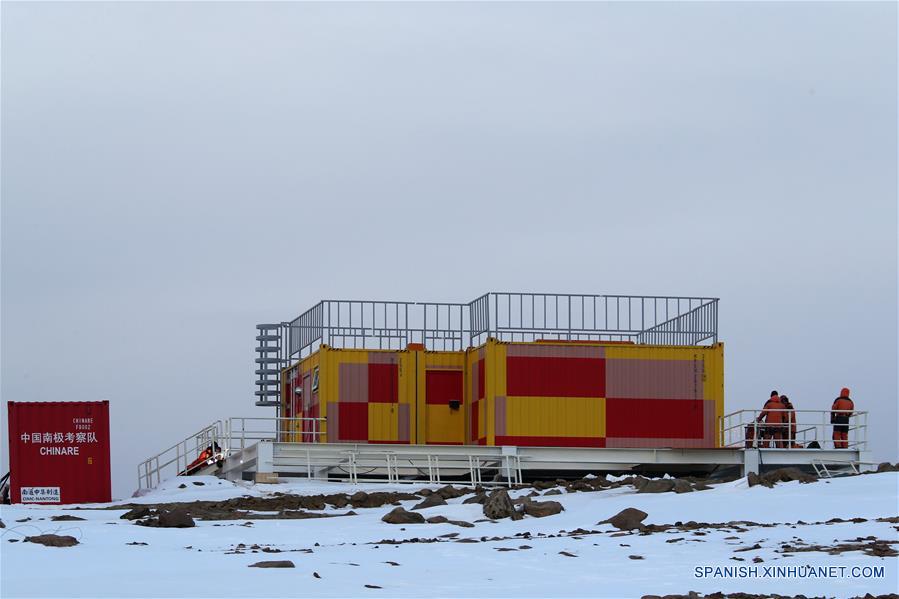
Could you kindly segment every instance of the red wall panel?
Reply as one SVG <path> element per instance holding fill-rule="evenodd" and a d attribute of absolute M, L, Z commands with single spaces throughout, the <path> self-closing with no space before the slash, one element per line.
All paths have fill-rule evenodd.
<path fill-rule="evenodd" d="M 498 436 L 496 438 L 496 445 L 530 446 L 533 447 L 605 447 L 605 438 L 599 437 L 570 437 L 548 436 Z"/>
<path fill-rule="evenodd" d="M 368 401 L 379 403 L 398 403 L 398 364 L 368 363 Z"/>
<path fill-rule="evenodd" d="M 672 438 L 701 439 L 704 435 L 703 400 L 655 399 L 626 399 L 608 398 L 606 402 L 606 437 Z"/>
<path fill-rule="evenodd" d="M 425 386 L 426 384 L 426 404 L 448 405 L 450 400 L 456 400 L 462 403 L 463 399 L 463 371 L 437 370 L 430 370 L 426 372 Z"/>
<path fill-rule="evenodd" d="M 339 414 L 339 441 L 344 442 L 367 441 L 368 437 L 368 403 L 354 402 L 338 404 Z"/>
<path fill-rule="evenodd" d="M 605 397 L 605 359 L 542 357 L 507 357 L 507 396 L 557 397 Z"/>

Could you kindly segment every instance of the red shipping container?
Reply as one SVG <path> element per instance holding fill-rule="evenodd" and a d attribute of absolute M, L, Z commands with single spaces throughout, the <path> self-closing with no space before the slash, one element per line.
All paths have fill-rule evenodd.
<path fill-rule="evenodd" d="M 109 427 L 109 402 L 10 402 L 8 408 L 11 502 L 18 503 L 64 504 L 102 502 L 111 502 L 110 444 Z"/>

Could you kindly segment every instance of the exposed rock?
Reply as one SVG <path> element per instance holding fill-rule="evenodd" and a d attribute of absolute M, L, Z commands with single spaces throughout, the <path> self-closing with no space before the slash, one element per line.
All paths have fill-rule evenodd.
<path fill-rule="evenodd" d="M 134 508 L 122 515 L 119 519 L 135 520 L 149 516 L 151 513 L 149 508 L 145 507 L 137 507 L 139 508 Z"/>
<path fill-rule="evenodd" d="M 289 560 L 272 560 L 270 561 L 263 561 L 257 562 L 248 566 L 248 567 L 263 568 L 296 568 L 293 562 Z"/>
<path fill-rule="evenodd" d="M 0 522 L 0 529 L 5 528 L 5 525 L 1 519 Z"/>
<path fill-rule="evenodd" d="M 558 514 L 564 509 L 560 503 L 555 501 L 551 501 L 537 502 L 531 501 L 524 504 L 524 510 L 527 515 L 537 518 Z"/>
<path fill-rule="evenodd" d="M 65 535 L 45 534 L 42 535 L 26 537 L 23 541 L 39 544 L 50 547 L 70 547 L 79 544 L 79 543 L 74 537 Z"/>
<path fill-rule="evenodd" d="M 559 554 L 567 557 L 571 557 L 573 558 L 578 557 L 577 555 L 564 551 L 560 551 Z"/>
<path fill-rule="evenodd" d="M 86 519 L 78 517 L 65 514 L 67 515 L 52 516 L 50 521 L 83 521 Z"/>
<path fill-rule="evenodd" d="M 351 501 L 354 508 L 371 508 L 380 507 L 384 505 L 389 504 L 402 500 L 411 500 L 418 499 L 417 495 L 405 493 L 383 492 L 368 493 L 366 499 L 359 501 Z M 315 508 L 306 508 L 310 510 Z"/>
<path fill-rule="evenodd" d="M 127 545 L 138 546 L 144 546 L 149 545 L 145 542 L 129 542 L 125 544 Z"/>
<path fill-rule="evenodd" d="M 894 465 L 888 462 L 884 462 L 879 464 L 876 471 L 877 473 L 888 472 L 892 472 L 899 471 L 899 463 Z"/>
<path fill-rule="evenodd" d="M 443 497 L 439 493 L 435 493 L 426 497 L 424 500 L 412 507 L 413 510 L 417 510 L 440 506 L 448 504 Z"/>
<path fill-rule="evenodd" d="M 381 518 L 383 522 L 395 524 L 425 523 L 425 518 L 419 513 L 406 511 L 403 507 L 397 507 Z"/>
<path fill-rule="evenodd" d="M 186 489 L 187 487 L 187 485 L 182 483 L 177 487 L 180 489 Z"/>
<path fill-rule="evenodd" d="M 484 504 L 487 499 L 487 494 L 483 492 L 480 492 L 466 499 L 461 503 L 466 504 L 472 504 L 476 503 L 480 504 Z"/>
<path fill-rule="evenodd" d="M 447 485 L 435 491 L 435 494 L 440 496 L 444 499 L 452 499 L 460 497 L 468 494 L 471 490 L 463 489 L 459 489 L 455 488 L 451 485 Z"/>
<path fill-rule="evenodd" d="M 163 528 L 183 528 L 194 527 L 195 523 L 187 511 L 183 509 L 175 509 L 173 510 L 160 512 L 157 526 Z"/>
<path fill-rule="evenodd" d="M 345 507 L 349 504 L 349 501 L 345 494 L 334 494 L 330 495 L 325 495 L 322 500 L 336 508 L 341 509 Z"/>
<path fill-rule="evenodd" d="M 575 481 L 569 484 L 567 488 L 570 492 L 574 491 L 589 492 L 593 492 L 596 490 L 594 486 L 585 481 L 581 480 L 579 481 Z"/>
<path fill-rule="evenodd" d="M 670 479 L 654 479 L 656 480 L 643 479 L 644 482 L 637 487 L 637 493 L 662 493 L 674 490 L 675 482 Z"/>
<path fill-rule="evenodd" d="M 491 493 L 483 505 L 483 513 L 489 518 L 495 520 L 510 517 L 514 520 L 522 519 L 521 514 L 517 512 L 506 490 L 502 489 L 497 489 Z"/>
<path fill-rule="evenodd" d="M 600 522 L 598 524 L 608 523 L 622 531 L 627 531 L 635 529 L 643 530 L 645 526 L 642 522 L 649 514 L 635 508 L 626 508 L 610 518 Z"/>
<path fill-rule="evenodd" d="M 799 481 L 801 483 L 810 483 L 818 480 L 817 476 L 803 472 L 795 467 L 788 467 L 775 470 L 761 475 L 756 475 L 750 472 L 747 476 L 747 481 L 750 487 L 761 485 L 770 488 L 779 482 Z"/>
<path fill-rule="evenodd" d="M 474 524 L 465 521 L 457 520 L 451 520 L 441 515 L 436 515 L 438 516 L 433 516 L 427 519 L 426 522 L 432 524 L 437 524 L 446 523 L 462 527 L 474 527 Z M 459 533 L 451 533 L 452 536 L 457 536 Z M 446 537 L 448 535 L 441 535 L 442 537 Z"/>
<path fill-rule="evenodd" d="M 365 584 L 364 587 L 366 588 L 377 589 L 381 589 L 382 587 L 377 585 L 367 584 Z"/>
<path fill-rule="evenodd" d="M 673 490 L 674 492 L 679 494 L 684 493 L 692 492 L 694 491 L 693 487 L 689 481 L 681 479 L 676 479 L 674 483 Z"/>

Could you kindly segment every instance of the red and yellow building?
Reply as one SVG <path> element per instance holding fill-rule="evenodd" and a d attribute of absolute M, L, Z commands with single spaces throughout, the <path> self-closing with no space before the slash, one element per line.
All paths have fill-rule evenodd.
<path fill-rule="evenodd" d="M 306 419 L 291 421 L 287 441 L 306 442 L 545 446 L 574 447 L 650 447 L 703 448 L 717 446 L 716 422 L 724 412 L 723 345 L 654 345 L 631 342 L 540 340 L 525 342 L 500 341 L 491 336 L 480 346 L 454 351 L 427 351 L 423 345 L 414 343 L 401 350 L 338 349 L 323 343 L 317 350 L 281 371 L 281 416 Z"/>

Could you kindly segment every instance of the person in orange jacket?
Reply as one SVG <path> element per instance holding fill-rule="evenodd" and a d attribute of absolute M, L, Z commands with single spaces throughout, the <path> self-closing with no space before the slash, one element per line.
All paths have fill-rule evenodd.
<path fill-rule="evenodd" d="M 795 408 L 786 395 L 782 395 L 780 398 L 784 409 L 789 410 L 783 413 L 784 428 L 787 433 L 787 440 L 784 446 L 791 448 L 799 448 L 802 446 L 796 442 L 797 425 L 796 418 Z"/>
<path fill-rule="evenodd" d="M 762 432 L 763 443 L 760 447 L 765 447 L 769 446 L 769 440 L 773 439 L 776 447 L 780 448 L 784 447 L 785 428 L 784 407 L 777 391 L 772 391 L 769 398 L 763 407 L 763 410 L 755 422 L 760 422 L 764 420 L 766 425 Z"/>
<path fill-rule="evenodd" d="M 854 404 L 850 397 L 850 390 L 847 388 L 843 388 L 840 393 L 840 397 L 836 398 L 832 406 L 831 421 L 833 428 L 833 441 L 835 449 L 848 449 L 848 438 L 849 422 L 850 418 L 853 414 Z"/>

